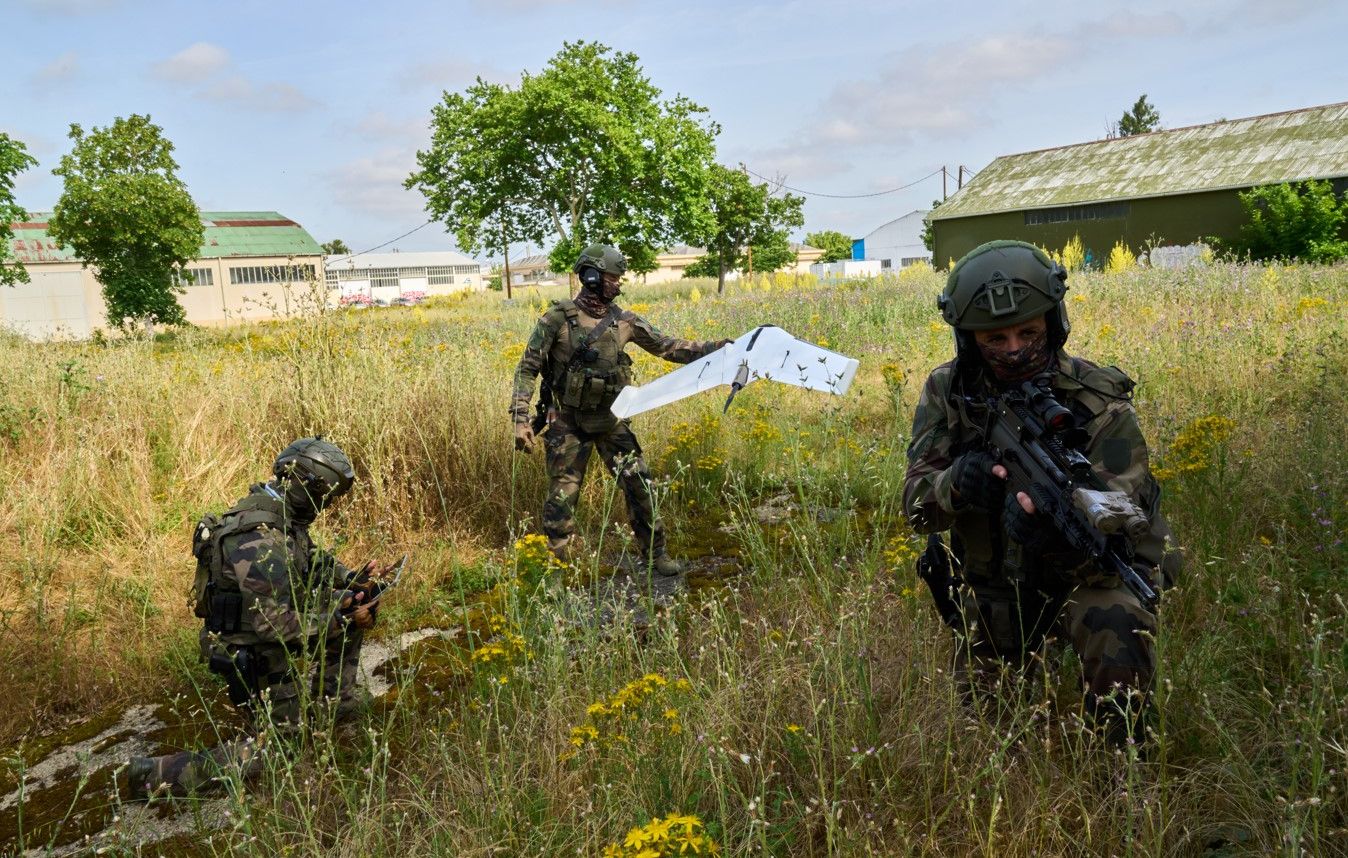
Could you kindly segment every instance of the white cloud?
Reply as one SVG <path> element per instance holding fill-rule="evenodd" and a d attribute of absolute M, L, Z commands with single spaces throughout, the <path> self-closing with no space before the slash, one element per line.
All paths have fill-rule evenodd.
<path fill-rule="evenodd" d="M 1022 89 L 1062 74 L 1094 52 L 1119 49 L 1121 42 L 1168 37 L 1187 32 L 1185 21 L 1173 13 L 1118 12 L 1051 32 L 1031 29 L 941 43 L 914 44 L 891 55 L 873 76 L 837 85 L 812 114 L 812 122 L 800 128 L 786 144 L 753 152 L 749 163 L 757 170 L 777 170 L 802 179 L 825 177 L 847 170 L 846 152 L 884 147 L 888 152 L 923 139 L 946 139 L 968 134 L 993 122 L 997 92 L 1011 88 Z"/>
<path fill-rule="evenodd" d="M 79 73 L 78 55 L 73 51 L 67 51 L 51 63 L 39 70 L 34 76 L 34 81 L 39 85 L 45 87 L 52 87 L 75 80 Z"/>
<path fill-rule="evenodd" d="M 399 77 L 399 82 L 408 87 L 429 87 L 447 90 L 462 89 L 472 84 L 479 77 L 488 82 L 505 84 L 518 82 L 519 74 L 507 72 L 492 64 L 454 60 L 417 63 L 407 68 Z"/>
<path fill-rule="evenodd" d="M 359 118 L 352 127 L 360 137 L 374 139 L 404 146 L 422 147 L 431 140 L 431 136 L 428 121 L 425 117 L 402 119 L 392 117 L 382 111 L 372 111 Z"/>
<path fill-rule="evenodd" d="M 258 83 L 236 73 L 201 90 L 201 97 L 255 111 L 290 113 L 303 112 L 318 106 L 318 102 L 290 84 L 276 82 Z"/>
<path fill-rule="evenodd" d="M 387 148 L 371 156 L 354 159 L 327 171 L 325 178 L 330 187 L 332 196 L 339 204 L 357 213 L 384 218 L 399 225 L 416 223 L 425 218 L 424 199 L 419 191 L 404 189 L 403 182 L 416 167 L 413 150 L 400 148 Z"/>
<path fill-rule="evenodd" d="M 196 42 L 168 59 L 156 64 L 153 69 L 156 76 L 169 81 L 183 83 L 200 83 L 229 67 L 231 62 L 229 52 L 220 46 L 206 42 Z"/>

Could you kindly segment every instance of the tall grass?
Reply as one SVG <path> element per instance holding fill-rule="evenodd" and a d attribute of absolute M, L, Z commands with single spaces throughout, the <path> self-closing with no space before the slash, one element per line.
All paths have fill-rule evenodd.
<path fill-rule="evenodd" d="M 513 363 L 546 298 L 528 291 L 510 307 L 491 294 L 411 308 L 334 312 L 224 331 L 193 331 L 144 342 L 0 346 L 0 578 L 4 585 L 0 659 L 17 692 L 0 701 L 0 737 L 7 743 L 119 702 L 192 688 L 189 530 L 197 515 L 237 498 L 293 436 L 322 431 L 351 452 L 360 477 L 356 492 L 322 523 L 328 542 L 353 559 L 411 551 L 415 574 L 384 610 L 382 631 L 465 622 L 473 632 L 455 643 L 432 639 L 398 662 L 403 684 L 357 731 L 279 751 L 208 849 L 246 854 L 598 854 L 638 827 L 676 813 L 695 814 L 726 854 L 1072 855 L 1348 854 L 1348 612 L 1344 604 L 1348 379 L 1348 268 L 1222 266 L 1072 275 L 1072 352 L 1124 368 L 1138 381 L 1137 408 L 1165 480 L 1165 509 L 1189 558 L 1181 583 L 1164 602 L 1153 741 L 1143 756 L 1096 747 L 1081 728 L 1076 669 L 1070 651 L 1047 654 L 1054 669 L 1036 693 L 981 714 L 962 704 L 948 675 L 951 644 L 914 582 L 912 540 L 898 508 L 911 410 L 927 371 L 950 356 L 952 337 L 935 312 L 936 274 L 827 286 L 780 277 L 714 300 L 706 282 L 630 288 L 627 300 L 670 334 L 729 337 L 765 321 L 862 359 L 854 391 L 838 401 L 762 383 L 743 392 L 725 416 L 712 394 L 637 418 L 677 554 L 725 556 L 740 574 L 691 594 L 647 625 L 622 610 L 611 627 L 593 623 L 583 583 L 568 589 L 540 571 L 530 541 L 545 485 L 540 459 L 513 456 L 506 408 Z M 581 531 L 598 567 L 614 546 L 615 486 L 594 469 L 582 501 Z M 652 688 L 618 718 L 596 714 L 636 681 Z M 791 515 L 764 526 L 756 509 L 768 498 Z M 509 657 L 473 656 L 494 637 Z M 637 358 L 645 378 L 665 370 L 656 360 Z"/>

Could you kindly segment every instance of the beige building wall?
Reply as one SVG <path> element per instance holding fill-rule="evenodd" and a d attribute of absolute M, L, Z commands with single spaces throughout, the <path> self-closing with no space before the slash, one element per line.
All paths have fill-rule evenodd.
<path fill-rule="evenodd" d="M 214 326 L 245 320 L 259 320 L 281 317 L 308 309 L 330 297 L 322 282 L 266 283 L 232 283 L 231 268 L 271 268 L 312 265 L 315 277 L 322 278 L 322 256 L 295 257 L 237 257 L 196 260 L 185 267 L 189 270 L 210 270 L 211 282 L 184 284 L 184 292 L 177 296 L 190 324 Z M 108 327 L 101 286 L 93 270 L 73 261 L 26 263 L 31 282 L 0 290 L 0 326 L 36 339 L 88 337 L 95 329 Z"/>

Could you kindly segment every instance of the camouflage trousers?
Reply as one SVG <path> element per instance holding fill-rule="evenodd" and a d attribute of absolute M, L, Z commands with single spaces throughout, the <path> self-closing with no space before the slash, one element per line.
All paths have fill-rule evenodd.
<path fill-rule="evenodd" d="M 592 452 L 597 449 L 610 473 L 617 479 L 624 493 L 630 522 L 640 550 L 649 556 L 657 556 L 665 552 L 665 534 L 656 514 L 650 486 L 651 476 L 642 455 L 640 446 L 627 420 L 618 421 L 611 428 L 585 432 L 562 412 L 550 425 L 545 436 L 546 466 L 550 484 L 543 510 L 542 527 L 553 552 L 564 558 L 575 531 L 574 512 Z"/>
<path fill-rule="evenodd" d="M 996 693 L 1008 675 L 1020 680 L 1030 680 L 1041 667 L 1044 646 L 1050 637 L 1065 638 L 1080 659 L 1087 720 L 1117 743 L 1130 735 L 1142 738 L 1141 715 L 1151 691 L 1156 664 L 1154 641 L 1158 619 L 1126 588 L 1079 586 L 1064 596 L 1046 595 L 1030 588 L 984 587 L 964 591 L 962 602 L 965 632 L 956 648 L 956 674 L 967 693 L 972 695 Z"/>
<path fill-rule="evenodd" d="M 358 695 L 357 676 L 363 633 L 351 627 L 346 635 L 327 638 L 314 648 L 307 668 L 308 694 L 297 679 L 296 670 L 305 667 L 303 657 L 292 654 L 279 644 L 256 644 L 252 650 L 266 670 L 256 697 L 245 707 L 252 721 L 253 735 L 227 741 L 215 747 L 198 751 L 185 751 L 154 758 L 149 781 L 149 791 L 165 791 L 178 796 L 207 791 L 232 776 L 244 781 L 261 772 L 264 736 L 283 736 L 297 731 L 307 713 L 312 719 L 320 706 L 333 706 L 332 718 L 339 722 L 361 711 L 365 701 Z M 203 650 L 210 645 L 203 634 Z"/>

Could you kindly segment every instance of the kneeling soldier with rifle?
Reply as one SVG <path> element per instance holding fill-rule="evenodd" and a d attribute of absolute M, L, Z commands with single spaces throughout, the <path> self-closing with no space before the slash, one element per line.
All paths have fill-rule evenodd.
<path fill-rule="evenodd" d="M 354 572 L 311 543 L 309 528 L 317 514 L 351 489 L 356 474 L 341 448 L 319 436 L 299 439 L 284 449 L 273 463 L 274 480 L 252 486 L 248 494 L 222 515 L 208 514 L 198 524 L 192 540 L 198 569 L 194 589 L 196 615 L 205 621 L 200 637 L 202 657 L 227 683 L 231 702 L 247 711 L 258 734 L 271 724 L 286 730 L 298 726 L 311 699 L 337 700 L 335 716 L 340 719 L 359 711 L 356 677 L 363 632 L 374 625 L 378 600 L 388 585 L 384 570 L 371 563 Z M 252 738 L 228 742 L 202 752 L 183 752 L 155 758 L 133 757 L 128 768 L 129 795 L 142 800 L 164 788 L 177 796 L 200 791 L 230 772 L 244 778 L 258 771 L 260 742 Z"/>
<path fill-rule="evenodd" d="M 903 505 L 914 531 L 930 535 L 918 571 L 930 587 L 942 619 L 957 632 L 957 673 L 968 692 L 996 685 L 1005 667 L 1021 673 L 1037 659 L 1048 634 L 1065 635 L 1081 660 L 1087 719 L 1115 743 L 1143 737 L 1142 715 L 1154 677 L 1157 590 L 1176 573 L 1180 555 L 1166 550 L 1170 531 L 1159 510 L 1160 489 L 1149 470 L 1147 447 L 1130 402 L 1134 383 L 1116 367 L 1103 367 L 1061 351 L 1071 328 L 1064 308 L 1067 272 L 1031 244 L 996 240 L 972 250 L 953 269 L 937 305 L 955 333 L 957 358 L 935 369 L 927 381 L 915 413 Z M 938 534 L 947 529 L 952 534 L 948 548 Z"/>

